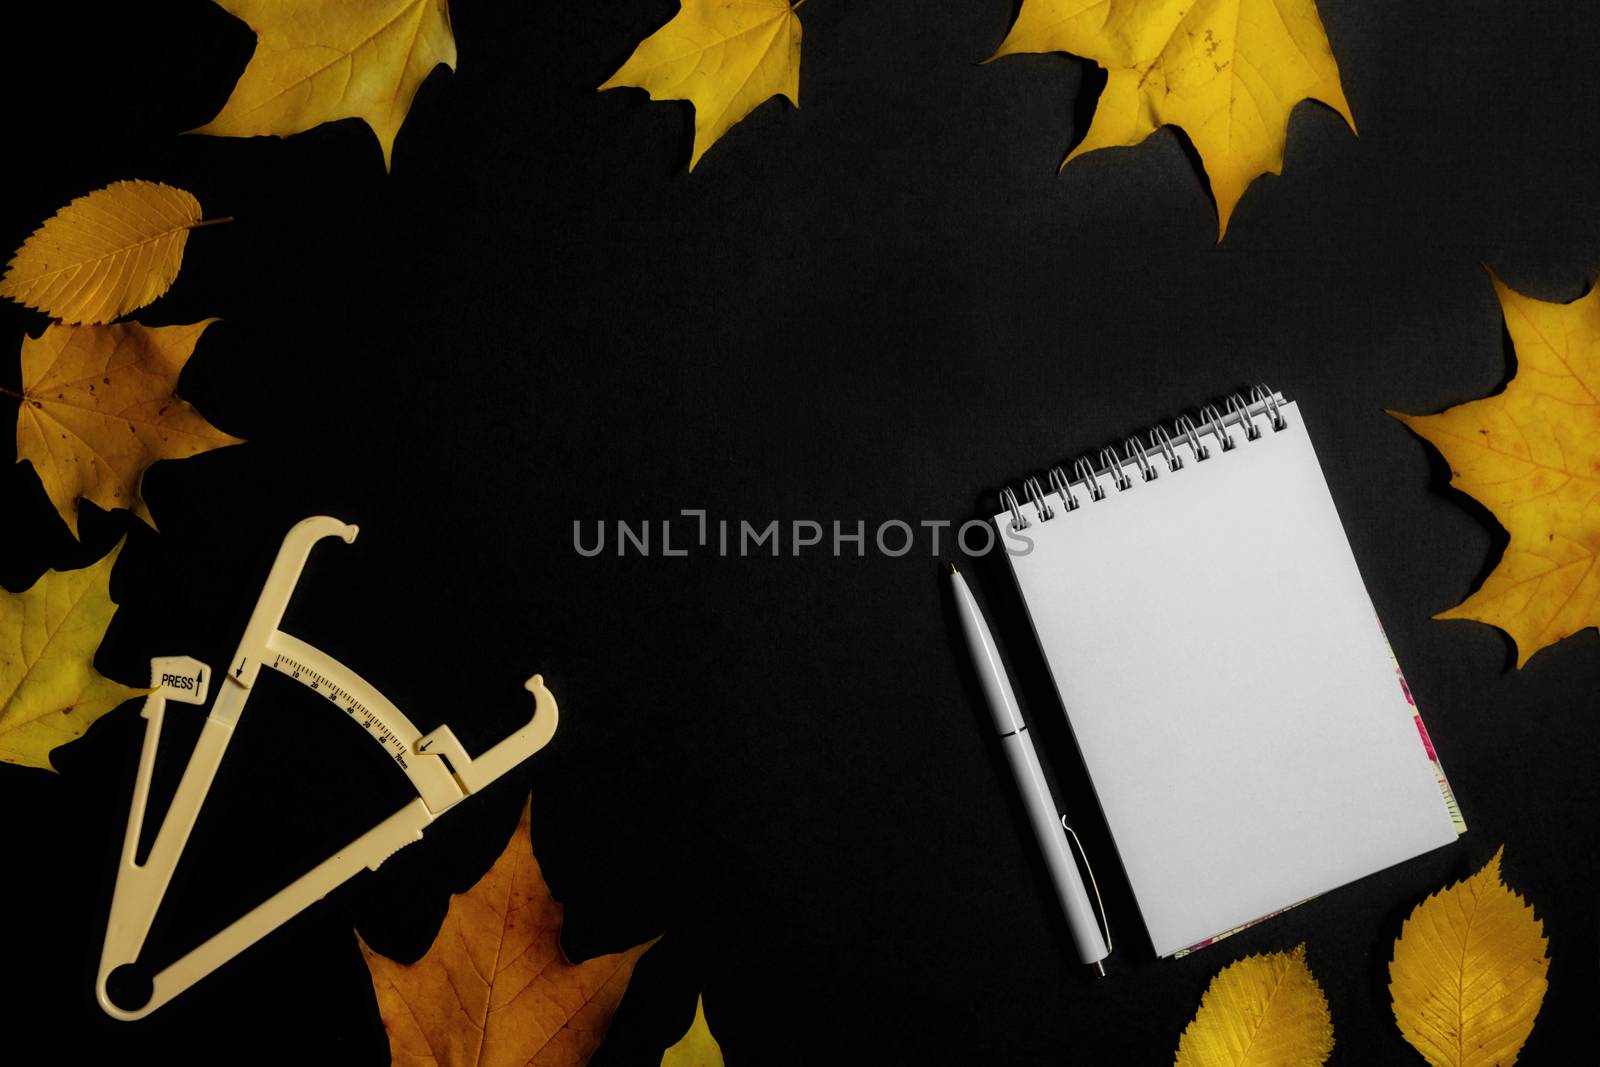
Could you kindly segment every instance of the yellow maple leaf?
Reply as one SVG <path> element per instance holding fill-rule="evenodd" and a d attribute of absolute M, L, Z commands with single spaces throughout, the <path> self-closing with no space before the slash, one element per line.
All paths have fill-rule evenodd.
<path fill-rule="evenodd" d="M 333 120 L 355 117 L 364 120 L 380 140 L 386 170 L 390 165 L 393 143 L 422 82 L 441 63 L 455 70 L 457 54 L 446 0 L 249 0 L 215 0 L 219 5 L 245 22 L 258 34 L 256 49 L 223 109 L 212 121 L 192 132 L 223 136 L 291 135 Z"/>
<path fill-rule="evenodd" d="M 172 186 L 144 181 L 120 181 L 73 200 L 32 233 L 12 259 L 0 284 L 0 294 L 68 323 L 104 323 L 150 303 L 168 290 L 178 273 L 189 230 L 226 219 L 202 220 L 201 206 L 192 194 Z"/>
<path fill-rule="evenodd" d="M 1199 1010 L 1182 1035 L 1174 1067 L 1319 1067 L 1326 1062 L 1335 1041 L 1326 998 L 1305 962 L 1305 948 L 1303 944 L 1292 951 L 1250 956 L 1226 966 L 1211 982 L 1203 996 Z"/>
<path fill-rule="evenodd" d="M 691 172 L 707 149 L 734 125 L 771 96 L 781 95 L 798 107 L 801 27 L 796 11 L 804 0 L 792 4 L 784 0 L 680 0 L 680 10 L 666 25 L 642 41 L 627 61 L 598 88 L 635 87 L 645 89 L 653 100 L 687 100 L 694 106 L 695 134 L 689 168 Z"/>
<path fill-rule="evenodd" d="M 660 1062 L 660 1067 L 723 1067 L 724 1062 L 720 1046 L 712 1034 L 704 1014 L 702 995 L 697 997 L 696 1012 L 690 1027 L 683 1037 L 665 1051 Z"/>
<path fill-rule="evenodd" d="M 1403 1035 L 1433 1067 L 1505 1067 L 1514 1063 L 1532 1029 L 1547 988 L 1547 942 L 1531 907 L 1505 885 L 1500 872 L 1503 845 L 1487 865 L 1469 878 L 1437 892 L 1418 905 L 1403 924 L 1389 968 L 1393 1012 Z"/>
<path fill-rule="evenodd" d="M 1516 352 L 1517 373 L 1502 393 L 1429 416 L 1393 415 L 1437 448 L 1452 470 L 1451 484 L 1487 506 L 1511 537 L 1499 564 L 1473 595 L 1435 618 L 1469 618 L 1503 629 L 1515 641 L 1519 669 L 1539 650 L 1582 629 L 1600 624 L 1600 290 L 1568 304 L 1547 303 L 1519 294 L 1491 275 Z"/>
<path fill-rule="evenodd" d="M 396 1067 L 492 1067 L 531 1064 L 541 1067 L 581 1067 L 600 1044 L 640 957 L 655 941 L 577 964 L 569 963 L 560 945 L 563 908 L 551 896 L 529 842 L 531 798 L 509 843 L 488 873 L 468 891 L 452 897 L 439 934 L 427 953 L 414 964 L 399 964 L 378 954 L 357 937 L 368 965 Z"/>
<path fill-rule="evenodd" d="M 1307 98 L 1324 102 L 1355 128 L 1332 52 L 1313 0 L 1024 0 L 1015 23 L 993 58 L 1016 53 L 1065 52 L 1091 59 L 1107 71 L 1108 78 L 1087 134 L 1061 165 L 1095 149 L 1135 145 L 1162 125 L 1181 126 L 1202 159 L 1218 208 L 1219 240 L 1244 189 L 1262 173 L 1281 173 L 1288 118 L 1295 105 Z"/>
<path fill-rule="evenodd" d="M 22 389 L 17 432 L 18 461 L 31 461 L 59 514 L 77 537 L 78 499 L 88 499 L 103 508 L 127 508 L 154 527 L 140 490 L 144 470 L 161 459 L 188 457 L 207 450 L 243 442 L 214 428 L 187 402 L 173 395 L 178 377 L 201 334 L 215 318 L 188 325 L 149 328 L 135 322 L 76 326 L 52 324 L 37 338 L 24 337 L 21 351 Z"/>
<path fill-rule="evenodd" d="M 122 547 L 121 541 L 104 558 L 85 568 L 64 572 L 48 571 L 31 587 L 19 595 L 0 588 L 0 761 L 51 770 L 50 751 L 82 735 L 93 722 L 125 701 L 149 692 L 106 679 L 93 666 L 93 658 L 117 608 L 109 593 L 109 576 Z"/>

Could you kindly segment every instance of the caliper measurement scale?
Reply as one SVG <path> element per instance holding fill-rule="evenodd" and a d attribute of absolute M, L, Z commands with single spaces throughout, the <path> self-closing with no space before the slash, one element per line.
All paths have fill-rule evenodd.
<path fill-rule="evenodd" d="M 167 701 L 204 705 L 214 676 L 208 666 L 185 656 L 153 658 L 151 688 L 141 713 L 147 723 L 96 984 L 97 1001 L 110 1017 L 127 1021 L 145 1017 L 363 869 L 377 869 L 390 855 L 418 839 L 433 820 L 514 768 L 551 740 L 558 721 L 556 701 L 537 674 L 524 684 L 535 700 L 531 720 L 476 758 L 470 757 L 447 724 L 423 735 L 397 706 L 357 673 L 328 654 L 278 627 L 312 546 L 327 536 L 353 543 L 358 528 L 321 515 L 298 523 L 286 536 L 227 672 L 218 680 L 219 691 L 145 862 L 135 861 Z M 327 698 L 380 745 L 416 788 L 418 797 L 151 978 L 150 999 L 135 1008 L 118 1005 L 106 991 L 111 972 L 137 960 L 245 704 L 263 667 L 283 674 Z"/>
<path fill-rule="evenodd" d="M 314 692 L 327 698 L 341 708 L 387 750 L 391 759 L 403 769 L 410 770 L 408 744 L 387 725 L 382 712 L 372 710 L 371 706 L 375 692 L 369 693 L 366 702 L 354 692 L 341 686 L 315 667 L 280 652 L 275 654 L 271 665 L 274 669 L 307 686 Z M 389 716 L 400 714 L 391 706 Z"/>

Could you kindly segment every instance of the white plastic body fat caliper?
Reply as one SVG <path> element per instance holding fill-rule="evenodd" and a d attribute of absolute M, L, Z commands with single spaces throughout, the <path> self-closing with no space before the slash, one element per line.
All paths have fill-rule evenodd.
<path fill-rule="evenodd" d="M 544 746 L 554 734 L 558 717 L 556 701 L 537 674 L 525 683 L 535 700 L 532 719 L 479 757 L 470 758 L 447 724 L 423 735 L 397 707 L 357 673 L 310 644 L 278 628 L 312 546 L 327 536 L 354 542 L 358 528 L 322 515 L 301 521 L 286 536 L 242 638 L 219 685 L 220 689 L 145 862 L 135 862 L 167 701 L 204 705 L 214 677 L 209 666 L 187 657 L 153 658 L 151 687 L 141 712 L 147 723 L 96 984 L 97 1000 L 107 1014 L 122 1021 L 144 1018 L 363 869 L 376 869 L 397 850 L 420 839 L 427 825 L 467 797 L 483 789 Z M 137 960 L 245 704 L 263 666 L 287 675 L 328 699 L 376 740 L 416 788 L 418 797 L 151 978 L 151 995 L 143 1005 L 130 1009 L 112 1002 L 106 989 L 111 972 Z"/>

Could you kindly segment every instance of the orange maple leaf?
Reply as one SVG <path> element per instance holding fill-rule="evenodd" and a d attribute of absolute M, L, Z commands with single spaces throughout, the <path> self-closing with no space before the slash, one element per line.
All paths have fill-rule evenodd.
<path fill-rule="evenodd" d="M 1516 352 L 1517 372 L 1503 392 L 1429 416 L 1393 415 L 1436 447 L 1452 469 L 1451 483 L 1489 508 L 1511 537 L 1500 562 L 1474 595 L 1436 618 L 1469 618 L 1498 627 L 1513 637 L 1519 669 L 1534 653 L 1584 628 L 1600 625 L 1600 290 L 1567 304 L 1548 303 L 1519 294 L 1491 275 Z"/>
<path fill-rule="evenodd" d="M 379 955 L 357 937 L 371 976 L 396 1067 L 496 1067 L 501 1066 L 582 1067 L 599 1047 L 639 959 L 655 940 L 578 964 L 569 963 L 560 944 L 563 909 L 550 895 L 529 841 L 531 798 L 509 843 L 488 873 L 469 890 L 452 898 L 439 933 L 426 955 L 413 964 L 401 964 Z"/>

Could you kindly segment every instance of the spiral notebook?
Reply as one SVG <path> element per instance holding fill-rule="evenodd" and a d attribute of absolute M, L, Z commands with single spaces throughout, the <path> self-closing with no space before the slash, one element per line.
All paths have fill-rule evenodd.
<path fill-rule="evenodd" d="M 1455 840 L 1464 822 L 1362 581 L 1296 403 L 1259 387 L 1248 402 L 1242 396 L 1129 442 L 1003 491 L 995 520 L 1091 782 L 1158 956 L 1182 954 L 1288 907 Z"/>

